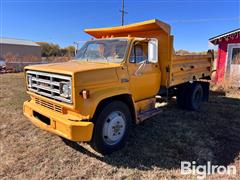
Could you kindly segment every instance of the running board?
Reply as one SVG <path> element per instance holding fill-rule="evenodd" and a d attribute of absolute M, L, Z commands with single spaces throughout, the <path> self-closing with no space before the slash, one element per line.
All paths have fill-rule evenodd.
<path fill-rule="evenodd" d="M 156 108 L 151 110 L 145 111 L 143 112 L 138 114 L 138 122 L 141 122 L 158 114 L 162 112 L 162 109 L 158 108 Z"/>

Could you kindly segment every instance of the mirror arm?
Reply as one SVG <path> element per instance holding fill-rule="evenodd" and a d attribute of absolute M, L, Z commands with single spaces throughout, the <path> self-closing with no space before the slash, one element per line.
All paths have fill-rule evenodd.
<path fill-rule="evenodd" d="M 147 63 L 146 59 L 145 61 L 142 62 L 144 63 L 141 63 L 137 70 L 136 70 L 134 74 L 135 76 L 139 76 L 142 75 L 142 71 L 144 70 L 145 66 Z"/>

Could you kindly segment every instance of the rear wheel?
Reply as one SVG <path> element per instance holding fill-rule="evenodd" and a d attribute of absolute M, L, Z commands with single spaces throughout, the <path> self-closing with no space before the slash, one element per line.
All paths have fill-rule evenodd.
<path fill-rule="evenodd" d="M 109 154 L 123 147 L 126 141 L 127 136 L 129 129 L 131 121 L 131 115 L 128 106 L 124 103 L 120 101 L 113 101 L 105 106 L 99 114 L 96 119 L 94 130 L 93 139 L 92 137 L 91 145 L 95 150 L 103 154 Z"/>
<path fill-rule="evenodd" d="M 186 108 L 186 103 L 187 89 L 187 84 L 185 85 L 180 85 L 182 86 L 178 87 L 177 94 L 177 102 L 178 106 L 182 108 Z"/>
<path fill-rule="evenodd" d="M 195 110 L 199 109 L 203 100 L 203 89 L 201 85 L 202 84 L 197 83 L 193 82 L 195 83 L 191 83 L 187 84 L 180 88 L 179 89 L 177 97 L 177 101 L 179 105 L 183 108 L 191 110 Z"/>
<path fill-rule="evenodd" d="M 201 84 L 195 83 L 194 83 L 190 85 L 189 93 L 187 104 L 188 102 L 187 108 L 191 110 L 198 110 L 200 107 L 203 100 L 203 90 Z"/>

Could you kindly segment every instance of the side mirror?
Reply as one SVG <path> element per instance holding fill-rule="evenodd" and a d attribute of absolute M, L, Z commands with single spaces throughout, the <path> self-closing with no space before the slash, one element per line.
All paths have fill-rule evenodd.
<path fill-rule="evenodd" d="M 148 43 L 148 61 L 152 63 L 157 63 L 158 61 L 158 40 L 154 38 L 151 38 Z"/>

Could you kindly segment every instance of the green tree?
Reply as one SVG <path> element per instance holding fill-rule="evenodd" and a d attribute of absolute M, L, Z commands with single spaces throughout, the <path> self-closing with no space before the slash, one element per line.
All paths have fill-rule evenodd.
<path fill-rule="evenodd" d="M 50 43 L 46 42 L 38 42 L 38 43 L 41 47 L 41 51 L 42 57 L 47 57 L 56 56 L 54 57 L 64 56 L 73 57 L 75 54 L 75 48 L 74 46 L 70 46 L 63 48 L 59 48 L 61 47 L 57 44 Z"/>
<path fill-rule="evenodd" d="M 65 56 L 67 56 L 71 57 L 75 56 L 75 47 L 73 46 L 69 46 L 63 49 L 66 51 Z"/>
<path fill-rule="evenodd" d="M 58 56 L 60 55 L 60 49 L 59 45 L 51 43 L 45 42 L 38 42 L 38 43 L 41 47 L 41 51 L 42 57 Z"/>

